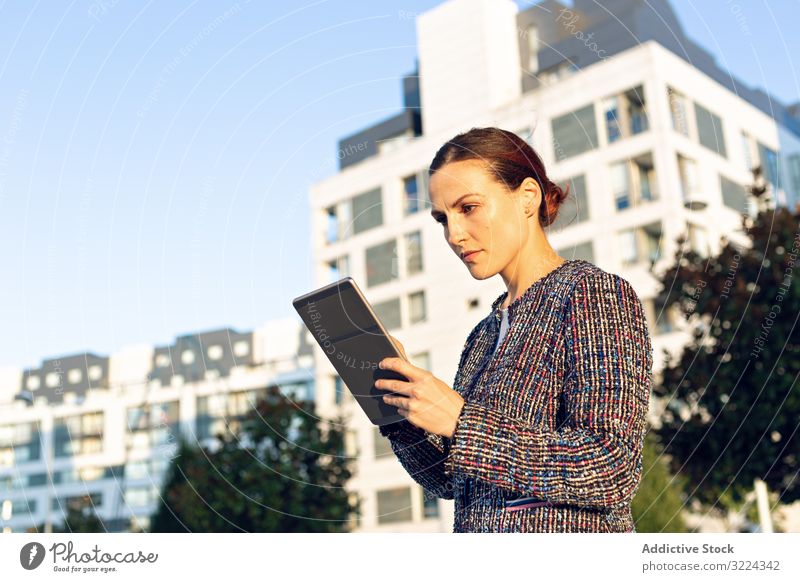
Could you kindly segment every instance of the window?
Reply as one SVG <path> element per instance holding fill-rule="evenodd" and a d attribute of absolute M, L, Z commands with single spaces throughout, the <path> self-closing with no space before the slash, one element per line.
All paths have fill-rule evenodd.
<path fill-rule="evenodd" d="M 648 122 L 645 109 L 644 96 L 641 85 L 617 95 L 612 96 L 604 100 L 603 106 L 608 143 L 612 143 L 623 137 L 629 137 L 648 130 Z"/>
<path fill-rule="evenodd" d="M 721 175 L 719 177 L 723 203 L 726 206 L 743 214 L 749 214 L 751 206 L 748 194 L 745 188 L 741 185 Z"/>
<path fill-rule="evenodd" d="M 49 372 L 45 377 L 45 382 L 48 387 L 53 388 L 59 386 L 61 381 L 61 377 L 59 373 L 55 372 Z"/>
<path fill-rule="evenodd" d="M 409 317 L 411 325 L 412 324 L 426 321 L 426 316 L 425 295 L 423 290 L 409 295 Z"/>
<path fill-rule="evenodd" d="M 605 116 L 608 142 L 611 143 L 622 137 L 622 132 L 619 121 L 619 105 L 617 97 L 612 97 L 605 100 L 604 105 Z"/>
<path fill-rule="evenodd" d="M 777 153 L 760 142 L 758 144 L 758 152 L 760 161 L 765 179 L 772 185 L 773 189 L 777 189 L 781 187 L 778 169 L 778 160 Z"/>
<path fill-rule="evenodd" d="M 73 368 L 68 371 L 68 380 L 70 384 L 77 384 L 81 382 L 83 374 L 81 368 Z"/>
<path fill-rule="evenodd" d="M 353 235 L 358 234 L 372 228 L 382 225 L 383 221 L 381 192 L 380 187 L 356 196 L 352 200 L 352 213 Z"/>
<path fill-rule="evenodd" d="M 682 198 L 685 206 L 690 206 L 692 202 L 700 192 L 699 176 L 698 175 L 696 162 L 680 154 L 677 156 Z"/>
<path fill-rule="evenodd" d="M 370 287 L 391 281 L 399 277 L 398 268 L 398 261 L 396 240 L 392 240 L 367 248 L 365 252 L 365 256 L 367 286 Z"/>
<path fill-rule="evenodd" d="M 695 104 L 695 113 L 698 132 L 698 139 L 701 144 L 722 156 L 726 158 L 726 149 L 724 139 L 723 129 L 721 120 L 718 116 L 696 103 Z"/>
<path fill-rule="evenodd" d="M 589 105 L 585 107 L 555 118 L 551 121 L 554 144 L 555 159 L 559 161 L 569 157 L 574 156 L 597 147 L 597 131 L 596 127 L 594 105 Z"/>
<path fill-rule="evenodd" d="M 610 167 L 612 192 L 614 196 L 616 209 L 620 210 L 638 206 L 640 202 L 657 200 L 657 186 L 654 167 L 651 154 L 646 154 L 626 161 L 615 163 Z"/>
<path fill-rule="evenodd" d="M 246 340 L 242 340 L 235 342 L 233 346 L 234 356 L 238 358 L 242 358 L 247 357 L 250 353 L 250 343 Z"/>
<path fill-rule="evenodd" d="M 103 371 L 101 365 L 90 365 L 88 371 L 88 377 L 90 381 L 98 381 L 102 376 Z"/>
<path fill-rule="evenodd" d="M 411 502 L 411 491 L 409 487 L 391 489 L 377 492 L 377 504 L 378 524 L 394 523 L 407 521 L 411 521 L 412 517 Z"/>
<path fill-rule="evenodd" d="M 636 237 L 634 229 L 627 229 L 619 233 L 618 237 L 619 249 L 622 263 L 626 265 L 635 263 L 638 259 L 638 253 L 636 241 Z"/>
<path fill-rule="evenodd" d="M 156 365 L 161 368 L 165 368 L 170 367 L 171 361 L 168 353 L 160 353 L 156 355 Z"/>
<path fill-rule="evenodd" d="M 40 386 L 40 377 L 36 375 L 29 375 L 27 381 L 27 388 L 31 390 L 37 390 Z"/>
<path fill-rule="evenodd" d="M 132 487 L 127 489 L 124 493 L 125 502 L 132 507 L 140 507 L 149 505 L 153 501 L 158 498 L 159 490 L 151 486 L 145 486 L 141 487 Z"/>
<path fill-rule="evenodd" d="M 429 352 L 426 351 L 415 354 L 410 355 L 410 359 L 412 364 L 420 368 L 430 371 L 431 369 L 431 361 Z"/>
<path fill-rule="evenodd" d="M 800 198 L 800 154 L 792 154 L 786 159 L 786 163 L 788 170 L 789 182 L 789 186 L 795 197 L 795 199 Z"/>
<path fill-rule="evenodd" d="M 405 235 L 406 265 L 407 275 L 413 275 L 423 271 L 422 244 L 422 238 L 421 231 L 416 231 Z"/>
<path fill-rule="evenodd" d="M 340 228 L 337 209 L 336 206 L 332 206 L 326 209 L 326 242 L 329 244 L 336 242 L 340 239 Z"/>
<path fill-rule="evenodd" d="M 657 296 L 658 297 L 645 299 L 643 305 L 652 336 L 672 332 L 677 330 L 679 326 L 680 316 L 674 305 L 669 309 L 665 309 L 664 304 L 663 297 Z"/>
<path fill-rule="evenodd" d="M 528 71 L 535 72 L 539 69 L 538 59 L 539 45 L 539 40 L 538 29 L 534 24 L 526 28 L 525 34 L 527 38 L 528 60 Z"/>
<path fill-rule="evenodd" d="M 214 437 L 220 433 L 228 433 L 228 425 L 232 431 L 238 431 L 243 416 L 251 412 L 256 405 L 258 400 L 266 396 L 266 388 L 242 391 L 225 394 L 215 394 L 196 398 L 196 432 L 198 440 Z M 156 432 L 155 437 L 159 438 L 164 435 L 160 432 Z M 175 419 L 173 424 L 177 423 L 177 410 Z"/>
<path fill-rule="evenodd" d="M 672 126 L 675 131 L 685 136 L 689 137 L 689 123 L 687 117 L 687 100 L 685 96 L 668 86 L 668 96 L 672 122 Z"/>
<path fill-rule="evenodd" d="M 611 176 L 612 192 L 614 196 L 616 209 L 621 210 L 629 207 L 631 203 L 630 187 L 627 162 L 619 162 L 611 165 Z"/>
<path fill-rule="evenodd" d="M 101 452 L 104 429 L 104 417 L 103 412 L 93 412 L 80 415 L 55 419 L 54 424 L 54 457 L 60 457 Z"/>
<path fill-rule="evenodd" d="M 754 161 L 757 154 L 755 151 L 755 141 L 745 132 L 741 132 L 742 147 L 746 168 L 750 170 L 757 165 Z"/>
<path fill-rule="evenodd" d="M 38 423 L 20 423 L 22 424 L 0 426 L 0 467 L 14 466 L 19 463 L 37 460 L 41 457 L 41 447 Z"/>
<path fill-rule="evenodd" d="M 344 384 L 340 376 L 338 374 L 334 376 L 334 399 L 336 405 L 341 405 L 345 399 L 350 393 Z"/>
<path fill-rule="evenodd" d="M 184 350 L 181 355 L 181 361 L 184 365 L 188 365 L 192 364 L 195 360 L 195 353 L 191 350 Z"/>
<path fill-rule="evenodd" d="M 404 200 L 404 214 L 407 215 L 418 212 L 422 207 L 421 201 L 419 195 L 418 182 L 417 175 L 406 176 L 403 180 Z"/>
<path fill-rule="evenodd" d="M 376 426 L 373 431 L 374 453 L 375 459 L 393 458 L 393 453 L 389 439 L 381 435 L 379 428 Z"/>
<path fill-rule="evenodd" d="M 423 518 L 435 518 L 439 517 L 439 509 L 437 497 L 428 492 L 423 488 L 419 488 L 421 494 L 423 513 Z"/>
<path fill-rule="evenodd" d="M 590 217 L 586 188 L 586 182 L 584 174 L 569 179 L 561 186 L 569 189 L 568 196 L 563 203 L 555 221 L 551 226 L 553 229 L 561 229 L 571 225 L 583 222 L 588 221 Z"/>
<path fill-rule="evenodd" d="M 658 221 L 650 224 L 622 231 L 618 233 L 618 241 L 620 254 L 623 265 L 631 265 L 647 261 L 651 263 L 657 261 L 660 257 L 660 249 L 662 233 L 661 225 Z"/>
<path fill-rule="evenodd" d="M 387 330 L 390 330 L 400 328 L 402 323 L 401 316 L 400 298 L 395 298 L 373 304 L 373 308 L 378 318 Z"/>
<path fill-rule="evenodd" d="M 638 86 L 629 90 L 624 93 L 627 110 L 629 135 L 635 135 L 643 132 L 649 130 L 649 124 L 645 106 L 644 92 L 642 86 Z"/>
<path fill-rule="evenodd" d="M 215 361 L 220 360 L 223 356 L 223 349 L 221 345 L 211 345 L 207 351 L 209 360 Z"/>
<path fill-rule="evenodd" d="M 577 244 L 572 247 L 558 250 L 557 254 L 567 259 L 581 259 L 593 263 L 594 261 L 593 245 L 591 241 L 585 241 L 587 242 Z"/>
<path fill-rule="evenodd" d="M 350 275 L 349 260 L 349 255 L 344 255 L 328 262 L 328 278 L 330 283 L 335 282 Z"/>

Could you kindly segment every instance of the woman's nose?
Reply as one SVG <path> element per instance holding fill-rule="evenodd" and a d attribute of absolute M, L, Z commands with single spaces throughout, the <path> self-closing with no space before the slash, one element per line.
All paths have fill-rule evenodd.
<path fill-rule="evenodd" d="M 453 220 L 448 223 L 448 241 L 450 245 L 456 246 L 460 246 L 464 239 L 464 230 L 457 220 Z"/>

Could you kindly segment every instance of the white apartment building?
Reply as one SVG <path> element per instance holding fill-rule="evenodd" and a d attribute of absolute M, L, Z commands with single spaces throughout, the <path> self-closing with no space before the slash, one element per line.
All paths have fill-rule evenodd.
<path fill-rule="evenodd" d="M 404 79 L 405 108 L 400 114 L 340 141 L 340 172 L 314 185 L 311 192 L 315 284 L 319 287 L 348 275 L 354 277 L 393 335 L 398 337 L 417 364 L 450 383 L 469 330 L 487 314 L 491 303 L 504 289 L 501 278 L 477 282 L 448 247 L 440 226 L 429 216 L 425 172 L 437 149 L 449 138 L 472 127 L 497 126 L 523 135 L 543 158 L 551 180 L 570 184 L 572 193 L 556 224 L 547 230 L 550 242 L 563 258 L 583 258 L 630 281 L 645 304 L 653 340 L 656 378 L 663 363 L 663 348 L 674 353 L 689 339 L 680 314 L 664 312 L 658 302 L 659 286 L 651 270 L 658 272 L 674 257 L 676 237 L 683 232 L 700 254 L 717 251 L 722 234 L 740 245 L 741 212 L 754 213 L 745 193 L 753 165 L 763 165 L 774 204 L 794 206 L 800 199 L 800 124 L 797 106 L 785 107 L 762 92 L 752 90 L 717 67 L 712 57 L 685 36 L 667 1 L 617 0 L 602 5 L 592 0 L 575 0 L 572 9 L 550 0 L 520 12 L 511 0 L 449 0 L 417 17 L 418 70 Z M 452 531 L 452 501 L 429 500 L 398 463 L 386 441 L 358 407 L 321 350 L 314 345 L 316 394 L 322 414 L 346 413 L 349 417 L 348 452 L 359 459 L 351 491 L 361 499 L 360 531 Z"/>
<path fill-rule="evenodd" d="M 269 322 L 251 332 L 238 332 L 228 328 L 180 336 L 167 346 L 130 346 L 108 357 L 85 353 L 44 360 L 39 368 L 0 370 L 0 532 L 50 531 L 62 522 L 69 506 L 92 506 L 109 531 L 148 531 L 150 518 L 156 509 L 165 472 L 176 452 L 179 432 L 191 442 L 213 446 L 213 436 L 227 424 L 234 426 L 269 386 L 278 386 L 283 394 L 296 399 L 313 399 L 313 359 L 303 326 L 291 318 Z"/>

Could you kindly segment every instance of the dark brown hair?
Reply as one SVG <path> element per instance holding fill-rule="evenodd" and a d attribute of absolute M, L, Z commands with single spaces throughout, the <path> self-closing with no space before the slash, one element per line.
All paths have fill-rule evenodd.
<path fill-rule="evenodd" d="M 439 149 L 430 165 L 428 172 L 430 177 L 447 163 L 474 159 L 485 162 L 496 181 L 504 185 L 509 192 L 518 188 L 526 178 L 531 177 L 537 181 L 542 193 L 542 203 L 539 209 L 539 221 L 542 227 L 548 226 L 555 221 L 560 207 L 569 194 L 569 186 L 566 191 L 547 178 L 543 163 L 538 155 L 528 143 L 514 133 L 495 127 L 473 128 L 450 139 Z"/>

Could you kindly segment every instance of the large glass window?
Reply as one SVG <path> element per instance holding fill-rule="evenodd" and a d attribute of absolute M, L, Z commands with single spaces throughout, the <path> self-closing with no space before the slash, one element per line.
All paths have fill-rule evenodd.
<path fill-rule="evenodd" d="M 38 422 L 0 426 L 0 467 L 10 467 L 20 463 L 37 460 L 41 458 L 41 447 Z"/>
<path fill-rule="evenodd" d="M 610 167 L 612 192 L 615 200 L 615 206 L 618 211 L 631 207 L 637 207 L 639 203 L 653 201 L 658 198 L 656 177 L 651 154 L 645 154 L 634 158 L 613 164 Z"/>
<path fill-rule="evenodd" d="M 422 236 L 421 231 L 416 231 L 405 235 L 406 262 L 407 270 L 407 275 L 412 275 L 423 271 L 422 242 Z"/>
<path fill-rule="evenodd" d="M 386 283 L 399 277 L 398 268 L 398 261 L 396 240 L 393 239 L 366 249 L 366 270 L 367 286 L 370 287 L 381 284 Z"/>
<path fill-rule="evenodd" d="M 422 322 L 426 320 L 426 311 L 425 294 L 423 290 L 409 295 L 409 318 L 411 324 Z"/>
<path fill-rule="evenodd" d="M 631 199 L 629 175 L 627 162 L 619 162 L 612 165 L 610 169 L 612 191 L 615 202 L 615 208 L 618 210 L 627 209 L 631 204 Z"/>
<path fill-rule="evenodd" d="M 716 152 L 721 156 L 726 157 L 726 150 L 722 123 L 721 118 L 695 102 L 695 112 L 699 142 L 706 147 Z"/>
<path fill-rule="evenodd" d="M 745 188 L 741 185 L 723 176 L 719 175 L 723 204 L 743 214 L 748 214 L 750 210 L 749 196 Z"/>
<path fill-rule="evenodd" d="M 418 212 L 423 206 L 419 193 L 418 178 L 416 174 L 414 174 L 403 178 L 404 202 L 404 214 L 408 215 Z"/>
<path fill-rule="evenodd" d="M 57 419 L 54 422 L 54 457 L 60 457 L 101 452 L 102 448 L 104 419 L 103 412 L 94 412 L 85 414 Z"/>
<path fill-rule="evenodd" d="M 621 261 L 626 266 L 648 261 L 652 263 L 660 259 L 662 231 L 660 222 L 650 224 L 620 231 L 617 236 Z"/>
<path fill-rule="evenodd" d="M 129 408 L 127 410 L 127 420 L 128 448 L 147 448 L 154 446 L 166 445 L 177 440 L 179 415 L 179 406 L 177 401 L 162 403 L 158 403 Z"/>
<path fill-rule="evenodd" d="M 377 491 L 377 505 L 378 523 L 383 524 L 409 521 L 412 519 L 411 498 L 411 491 L 409 487 L 404 487 L 392 489 Z"/>
<path fill-rule="evenodd" d="M 379 302 L 373 304 L 373 309 L 381 322 L 387 330 L 390 330 L 400 328 L 402 324 L 401 314 L 400 299 L 398 298 L 391 299 Z"/>
<path fill-rule="evenodd" d="M 383 221 L 381 189 L 377 188 L 356 196 L 352 200 L 352 212 L 353 234 L 358 234 L 372 228 L 382 225 Z"/>
<path fill-rule="evenodd" d="M 559 161 L 567 158 L 596 148 L 598 144 L 594 105 L 590 105 L 561 116 L 551 119 L 555 159 Z"/>
<path fill-rule="evenodd" d="M 623 137 L 629 137 L 647 130 L 649 125 L 646 113 L 643 89 L 641 85 L 616 95 L 604 99 L 603 106 L 608 144 L 612 143 Z"/>
<path fill-rule="evenodd" d="M 196 405 L 197 412 L 196 423 L 197 439 L 205 439 L 229 432 L 236 432 L 240 429 L 242 419 L 254 410 L 258 401 L 266 396 L 267 392 L 266 387 L 252 390 L 240 391 L 224 394 L 214 394 L 197 398 Z"/>

